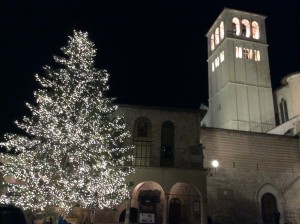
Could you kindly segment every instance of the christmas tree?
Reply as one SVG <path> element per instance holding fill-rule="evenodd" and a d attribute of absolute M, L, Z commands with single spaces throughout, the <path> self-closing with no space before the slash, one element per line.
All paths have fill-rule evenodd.
<path fill-rule="evenodd" d="M 96 53 L 94 45 L 88 38 L 88 34 L 80 31 L 74 31 L 73 36 L 69 38 L 67 46 L 62 48 L 64 57 L 53 57 L 60 68 L 54 69 L 49 66 L 45 66 L 45 75 L 35 77 L 42 87 L 33 93 L 36 100 L 36 104 L 27 104 L 31 112 L 31 116 L 24 117 L 22 121 L 15 124 L 25 132 L 25 135 L 13 134 L 5 134 L 5 142 L 0 144 L 15 154 L 7 153 L 3 155 L 6 161 L 0 170 L 6 179 L 13 177 L 5 185 L 5 194 L 1 196 L 0 203 L 11 203 L 26 209 L 36 210 L 56 206 L 68 212 L 73 206 L 80 206 L 84 208 L 102 207 L 111 207 L 125 200 L 129 193 L 124 178 L 134 170 L 130 166 L 132 158 L 131 151 L 133 146 L 124 144 L 129 135 L 122 116 L 116 113 L 117 107 L 113 102 L 113 98 L 107 97 L 108 83 L 109 74 L 105 70 L 101 70 L 94 67 L 94 60 Z"/>

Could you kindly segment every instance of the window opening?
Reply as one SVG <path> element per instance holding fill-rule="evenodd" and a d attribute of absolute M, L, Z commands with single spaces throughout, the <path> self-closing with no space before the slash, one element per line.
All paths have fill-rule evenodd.
<path fill-rule="evenodd" d="M 219 66 L 220 62 L 219 63 L 219 58 L 218 56 L 215 60 L 215 67 L 217 68 Z"/>
<path fill-rule="evenodd" d="M 239 36 L 240 34 L 240 23 L 238 18 L 236 17 L 235 16 L 232 20 L 232 30 L 235 35 Z"/>
<path fill-rule="evenodd" d="M 214 34 L 212 34 L 211 37 L 211 50 L 214 50 L 215 46 L 215 41 Z"/>
<path fill-rule="evenodd" d="M 253 55 L 252 57 L 253 54 L 252 49 L 250 49 L 244 48 L 243 50 L 244 54 L 244 58 L 247 59 L 252 59 Z"/>
<path fill-rule="evenodd" d="M 284 99 L 282 99 L 279 105 L 280 109 L 281 123 L 283 123 L 289 120 L 288 111 L 287 105 L 287 101 Z"/>
<path fill-rule="evenodd" d="M 220 54 L 220 61 L 223 62 L 225 58 L 224 57 L 224 52 L 223 50 Z"/>
<path fill-rule="evenodd" d="M 242 58 L 242 47 L 235 47 L 236 51 L 236 58 Z"/>
<path fill-rule="evenodd" d="M 242 22 L 242 26 L 241 24 L 242 28 L 242 35 L 245 37 L 249 38 L 250 36 L 250 24 L 248 20 L 247 19 L 243 19 Z"/>
<path fill-rule="evenodd" d="M 222 40 L 224 37 L 224 24 L 223 20 L 220 24 L 220 39 Z"/>
<path fill-rule="evenodd" d="M 133 155 L 134 156 L 133 165 L 138 166 L 150 166 L 151 146 L 151 123 L 149 119 L 142 117 L 136 120 L 134 125 L 134 129 L 133 144 L 134 144 Z"/>
<path fill-rule="evenodd" d="M 220 39 L 219 28 L 216 28 L 215 33 L 215 41 L 216 45 L 218 45 L 220 41 Z"/>
<path fill-rule="evenodd" d="M 258 50 L 254 50 L 254 57 L 255 61 L 260 61 L 260 51 Z"/>
<path fill-rule="evenodd" d="M 253 21 L 252 24 L 252 37 L 255 39 L 259 39 L 260 37 L 259 26 L 257 22 L 255 21 Z"/>

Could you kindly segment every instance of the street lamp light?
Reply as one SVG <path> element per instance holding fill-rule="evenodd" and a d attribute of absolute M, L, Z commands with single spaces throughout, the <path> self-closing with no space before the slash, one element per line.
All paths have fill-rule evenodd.
<path fill-rule="evenodd" d="M 212 167 L 214 168 L 218 168 L 219 164 L 218 160 L 213 160 L 211 163 Z"/>
<path fill-rule="evenodd" d="M 217 168 L 219 167 L 219 163 L 218 160 L 212 160 L 211 162 L 211 166 L 212 167 L 208 168 L 207 172 L 208 170 L 207 174 L 208 176 L 212 176 L 216 174 Z"/>

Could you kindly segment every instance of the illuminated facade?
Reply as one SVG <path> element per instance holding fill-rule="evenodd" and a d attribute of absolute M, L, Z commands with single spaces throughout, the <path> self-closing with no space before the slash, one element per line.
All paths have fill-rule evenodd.
<path fill-rule="evenodd" d="M 268 49 L 265 26 L 265 16 L 255 14 L 231 9 L 224 9 L 207 33 L 208 47 L 208 61 L 209 95 L 209 108 L 207 122 L 207 126 L 212 127 L 247 131 L 262 132 L 264 133 L 275 127 L 275 121 L 269 65 L 268 53 Z"/>

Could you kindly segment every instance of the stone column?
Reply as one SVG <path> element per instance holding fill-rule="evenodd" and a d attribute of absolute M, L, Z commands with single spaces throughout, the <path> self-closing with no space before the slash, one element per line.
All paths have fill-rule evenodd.
<path fill-rule="evenodd" d="M 207 224 L 207 198 L 205 197 L 206 198 L 201 198 L 201 224 Z"/>
<path fill-rule="evenodd" d="M 130 224 L 130 215 L 131 201 L 131 197 L 130 197 L 128 202 L 127 205 L 125 216 L 125 220 L 124 224 Z"/>
<path fill-rule="evenodd" d="M 163 224 L 168 224 L 169 222 L 168 218 L 169 202 L 169 195 L 165 195 L 164 204 L 163 219 Z"/>

